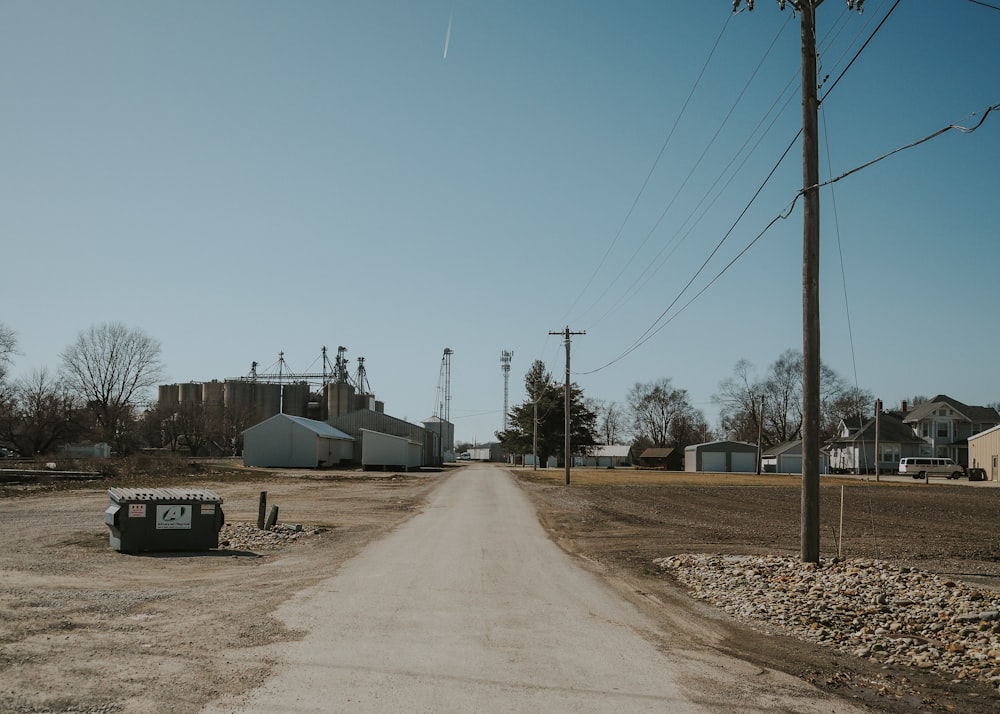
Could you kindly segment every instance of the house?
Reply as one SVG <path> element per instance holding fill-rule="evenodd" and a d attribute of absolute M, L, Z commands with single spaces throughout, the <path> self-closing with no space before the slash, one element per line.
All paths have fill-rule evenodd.
<path fill-rule="evenodd" d="M 899 416 L 883 412 L 876 418 L 872 418 L 860 424 L 852 425 L 845 421 L 841 422 L 836 436 L 827 443 L 830 470 L 834 473 L 870 473 L 875 471 L 876 458 L 875 451 L 877 436 L 879 453 L 878 460 L 880 473 L 897 473 L 900 458 L 921 455 L 925 444 Z"/>
<path fill-rule="evenodd" d="M 968 446 L 969 466 L 985 469 L 987 479 L 993 481 L 1000 481 L 1000 425 L 970 436 L 968 440 Z"/>
<path fill-rule="evenodd" d="M 761 456 L 761 472 L 773 473 L 802 474 L 802 439 L 784 442 L 764 451 Z M 829 455 L 821 451 L 819 455 L 819 473 L 829 473 Z"/>
<path fill-rule="evenodd" d="M 629 467 L 633 465 L 632 450 L 629 445 L 601 445 L 590 448 L 590 454 L 583 456 L 577 456 L 574 460 L 577 466 L 601 468 L 608 468 Z"/>
<path fill-rule="evenodd" d="M 347 434 L 323 422 L 286 414 L 279 413 L 243 431 L 243 461 L 246 466 L 285 468 L 317 468 L 325 466 L 334 466 L 353 459 L 355 440 Z"/>
<path fill-rule="evenodd" d="M 904 414 L 902 419 L 924 443 L 921 453 L 914 456 L 948 457 L 960 465 L 969 466 L 969 452 L 968 441 L 969 437 L 1000 425 L 1000 415 L 994 407 L 970 406 L 944 395 L 937 395 L 932 399 L 915 407 Z"/>
<path fill-rule="evenodd" d="M 639 457 L 639 464 L 640 468 L 671 470 L 679 471 L 683 469 L 684 465 L 684 459 L 683 452 L 677 449 L 671 448 L 650 447 L 644 450 Z"/>
<path fill-rule="evenodd" d="M 730 472 L 756 473 L 757 445 L 735 441 L 723 440 L 688 446 L 685 449 L 685 470 L 689 472 L 715 472 L 719 473 Z"/>

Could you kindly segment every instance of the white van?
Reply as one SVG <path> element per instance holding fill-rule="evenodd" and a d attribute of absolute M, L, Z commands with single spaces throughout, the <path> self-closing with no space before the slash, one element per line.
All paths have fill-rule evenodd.
<path fill-rule="evenodd" d="M 899 474 L 911 476 L 915 479 L 930 476 L 942 476 L 952 479 L 957 479 L 963 476 L 963 469 L 950 458 L 928 457 L 905 457 L 900 459 L 899 466 Z"/>

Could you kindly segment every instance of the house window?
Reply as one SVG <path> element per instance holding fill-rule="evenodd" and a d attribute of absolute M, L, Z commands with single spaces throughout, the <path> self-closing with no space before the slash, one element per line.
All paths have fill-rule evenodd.
<path fill-rule="evenodd" d="M 950 433 L 950 423 L 946 421 L 941 422 L 936 422 L 936 438 L 945 438 L 949 437 Z"/>
<path fill-rule="evenodd" d="M 900 447 L 897 445 L 880 445 L 880 455 L 879 459 L 880 463 L 893 462 L 898 462 L 900 458 Z"/>
<path fill-rule="evenodd" d="M 921 436 L 925 438 L 930 437 L 930 425 L 926 422 L 921 423 Z"/>

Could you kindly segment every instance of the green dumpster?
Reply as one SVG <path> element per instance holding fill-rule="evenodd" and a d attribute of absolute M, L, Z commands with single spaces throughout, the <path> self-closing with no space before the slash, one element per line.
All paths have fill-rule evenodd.
<path fill-rule="evenodd" d="M 199 551 L 217 548 L 219 533 L 224 523 L 221 497 L 209 490 L 164 488 L 144 489 L 111 488 L 108 493 L 111 502 L 105 512 L 105 522 L 110 530 L 110 545 L 120 552 L 167 551 Z"/>

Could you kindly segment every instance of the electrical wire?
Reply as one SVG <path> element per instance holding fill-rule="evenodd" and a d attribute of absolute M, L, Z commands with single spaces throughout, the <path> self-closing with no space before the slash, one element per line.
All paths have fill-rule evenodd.
<path fill-rule="evenodd" d="M 900 152 L 919 146 L 949 131 L 954 130 L 964 133 L 972 133 L 982 126 L 987 116 L 992 112 L 1000 109 L 1000 102 L 986 108 L 978 122 L 973 127 L 965 127 L 955 124 L 949 125 L 923 138 L 896 149 L 865 163 L 834 178 L 809 187 L 804 187 L 797 192 L 788 209 L 771 220 L 757 236 L 713 277 L 706 285 L 665 322 L 664 318 L 702 272 L 724 243 L 730 236 L 796 142 L 802 130 L 800 130 L 729 229 L 715 247 L 712 252 L 678 294 L 650 326 L 625 350 L 619 355 L 605 364 L 592 370 L 573 372 L 580 375 L 589 375 L 603 370 L 622 360 L 648 341 L 677 317 L 710 287 L 759 241 L 768 230 L 779 221 L 789 217 L 799 199 L 808 191 L 831 185 Z"/>
<path fill-rule="evenodd" d="M 766 50 L 713 135 L 698 158 L 694 163 L 684 179 L 674 193 L 669 202 L 645 237 L 619 272 L 608 284 L 604 291 L 596 298 L 587 311 L 592 310 L 605 296 L 608 292 L 622 277 L 652 237 L 678 199 L 729 121 L 761 68 L 790 22 L 791 16 L 789 16 L 785 23 L 780 27 Z M 680 233 L 679 230 L 664 246 L 657 255 L 657 259 L 675 240 Z M 713 184 L 709 191 L 710 192 L 732 164 L 736 157 L 734 157 Z M 648 272 L 652 263 L 648 263 L 639 279 L 641 283 L 642 276 Z M 689 235 L 690 231 L 677 242 L 677 247 Z M 681 224 L 681 230 L 691 219 L 690 215 L 687 220 Z M 693 209 L 692 214 L 700 208 L 701 202 Z M 702 197 L 702 202 L 706 199 Z M 625 290 L 627 295 L 629 290 Z M 652 273 L 657 272 L 659 268 Z"/>
<path fill-rule="evenodd" d="M 981 0 L 967 0 L 967 1 L 980 6 L 997 11 L 1000 11 L 1000 6 L 995 6 L 991 4 L 984 2 Z"/>
<path fill-rule="evenodd" d="M 593 281 L 600 272 L 609 255 L 621 236 L 637 205 L 648 185 L 650 180 L 666 150 L 686 111 L 695 92 L 700 85 L 706 70 L 714 56 L 733 14 L 727 13 L 726 18 L 713 46 L 700 71 L 687 97 L 640 188 L 614 238 L 595 269 L 576 298 L 567 310 L 562 323 L 568 317 L 582 296 L 586 293 Z"/>

